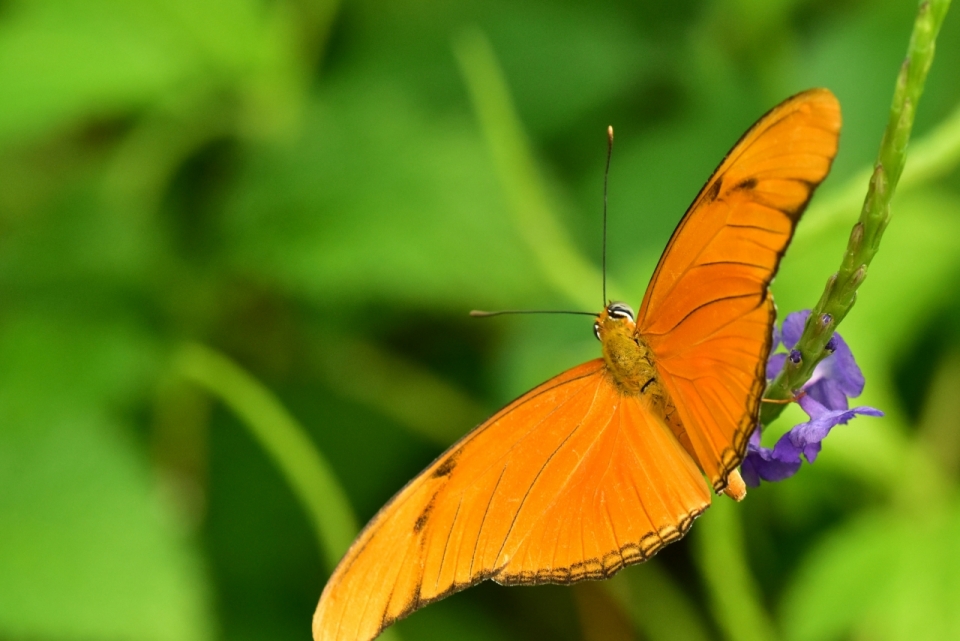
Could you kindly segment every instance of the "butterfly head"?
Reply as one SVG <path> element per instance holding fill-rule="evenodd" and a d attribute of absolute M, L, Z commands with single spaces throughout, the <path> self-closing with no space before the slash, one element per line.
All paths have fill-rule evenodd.
<path fill-rule="evenodd" d="M 611 302 L 606 307 L 597 317 L 594 324 L 594 332 L 597 338 L 603 342 L 605 338 L 613 333 L 625 333 L 629 335 L 633 334 L 635 327 L 635 320 L 634 313 L 631 307 L 625 303 L 621 302 Z"/>

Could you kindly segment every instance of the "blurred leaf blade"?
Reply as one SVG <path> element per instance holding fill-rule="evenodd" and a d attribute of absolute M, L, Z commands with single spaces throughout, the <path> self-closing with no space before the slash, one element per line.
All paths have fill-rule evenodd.
<path fill-rule="evenodd" d="M 0 324 L 0 357 L 6 366 L 0 373 L 0 576 L 0 635 L 7 637 L 68 639 L 115 638 L 150 641 L 206 641 L 216 636 L 208 583 L 196 546 L 185 535 L 171 507 L 160 500 L 156 479 L 152 477 L 124 422 L 116 418 L 115 406 L 142 391 L 157 365 L 155 347 L 134 322 L 97 322 L 62 310 L 56 319 L 36 312 L 5 317 Z"/>
<path fill-rule="evenodd" d="M 312 444 L 303 429 L 271 393 L 247 373 L 219 353 L 198 344 L 187 344 L 175 356 L 175 369 L 183 376 L 213 393 L 239 415 L 263 448 L 274 460 L 301 501 L 314 527 L 323 557 L 332 571 L 360 529 L 350 505 L 327 463 Z"/>
<path fill-rule="evenodd" d="M 920 637 L 933 640 L 954 638 L 960 628 L 960 621 L 950 603 L 956 587 L 955 570 L 960 560 L 954 545 L 959 513 L 954 502 L 920 514 L 867 514 L 839 528 L 819 544 L 803 563 L 785 598 L 782 615 L 789 639 L 800 641 L 824 640 L 855 633 L 886 641 L 895 641 Z"/>

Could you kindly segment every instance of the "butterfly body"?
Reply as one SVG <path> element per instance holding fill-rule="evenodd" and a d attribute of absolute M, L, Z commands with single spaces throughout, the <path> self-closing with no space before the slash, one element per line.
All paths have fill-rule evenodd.
<path fill-rule="evenodd" d="M 828 90 L 814 89 L 789 98 L 762 117 L 736 144 L 698 194 L 669 241 L 636 314 L 624 303 L 611 303 L 597 315 L 594 326 L 603 356 L 569 369 L 513 401 L 452 446 L 385 505 L 354 542 L 324 588 L 313 621 L 314 641 L 368 641 L 395 621 L 428 604 L 486 579 L 505 584 L 565 583 L 609 577 L 624 566 L 646 560 L 664 546 L 681 538 L 711 502 L 710 489 L 742 499 L 742 481 L 736 471 L 758 419 L 775 310 L 768 288 L 799 219 L 815 188 L 826 176 L 836 152 L 840 126 L 839 104 Z"/>
<path fill-rule="evenodd" d="M 625 394 L 639 394 L 643 391 L 660 391 L 656 382 L 657 376 L 652 352 L 642 339 L 636 334 L 636 327 L 631 311 L 629 315 L 616 315 L 617 306 L 626 307 L 623 303 L 612 303 L 598 315 L 596 323 L 596 333 L 602 344 L 602 354 L 609 373 L 618 388 Z M 657 390 L 648 390 L 652 386 L 656 386 Z"/>
<path fill-rule="evenodd" d="M 622 395 L 637 398 L 654 415 L 670 428 L 680 444 L 689 455 L 695 456 L 694 449 L 678 416 L 675 408 L 658 374 L 653 351 L 638 332 L 632 310 L 623 303 L 613 302 L 599 314 L 595 323 L 595 333 L 602 345 L 601 349 L 609 378 Z M 738 500 L 743 496 L 737 493 Z"/>

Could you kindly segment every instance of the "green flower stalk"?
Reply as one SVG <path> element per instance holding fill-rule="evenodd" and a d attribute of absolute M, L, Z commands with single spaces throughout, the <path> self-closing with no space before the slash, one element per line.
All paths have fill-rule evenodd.
<path fill-rule="evenodd" d="M 869 265 L 878 250 L 881 238 L 890 219 L 890 205 L 906 161 L 906 152 L 918 103 L 934 56 L 936 38 L 951 0 L 924 0 L 920 5 L 905 60 L 898 75 L 889 119 L 882 139 L 879 153 L 858 222 L 854 226 L 839 270 L 828 279 L 824 292 L 808 318 L 802 335 L 796 346 L 801 358 L 788 360 L 782 371 L 768 387 L 764 398 L 772 400 L 789 400 L 810 379 L 817 364 L 832 352 L 826 347 L 837 327 L 849 312 L 856 300 L 857 290 L 866 278 Z M 780 403 L 764 403 L 760 423 L 767 425 L 779 416 L 786 405 Z"/>

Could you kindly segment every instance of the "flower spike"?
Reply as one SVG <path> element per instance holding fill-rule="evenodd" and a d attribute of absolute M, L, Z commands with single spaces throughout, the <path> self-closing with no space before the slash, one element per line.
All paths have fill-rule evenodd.
<path fill-rule="evenodd" d="M 780 481 L 792 476 L 800 469 L 803 458 L 813 464 L 821 449 L 822 443 L 834 426 L 846 423 L 856 415 L 883 416 L 883 412 L 875 408 L 864 406 L 849 408 L 848 398 L 859 396 L 863 390 L 865 381 L 849 347 L 840 335 L 835 333 L 825 347 L 830 354 L 819 363 L 809 381 L 793 397 L 811 420 L 795 426 L 780 438 L 772 449 L 763 447 L 760 442 L 762 428 L 759 424 L 748 442 L 746 455 L 741 465 L 741 473 L 747 486 L 754 487 L 765 481 Z M 766 374 L 767 380 L 773 380 L 789 361 L 796 366 L 802 359 L 800 352 L 795 348 L 810 314 L 809 309 L 791 314 L 784 320 L 782 331 L 773 330 L 773 352 L 782 344 L 789 351 L 772 354 L 768 360 Z M 826 328 L 833 320 L 825 313 L 819 319 L 821 325 Z"/>

